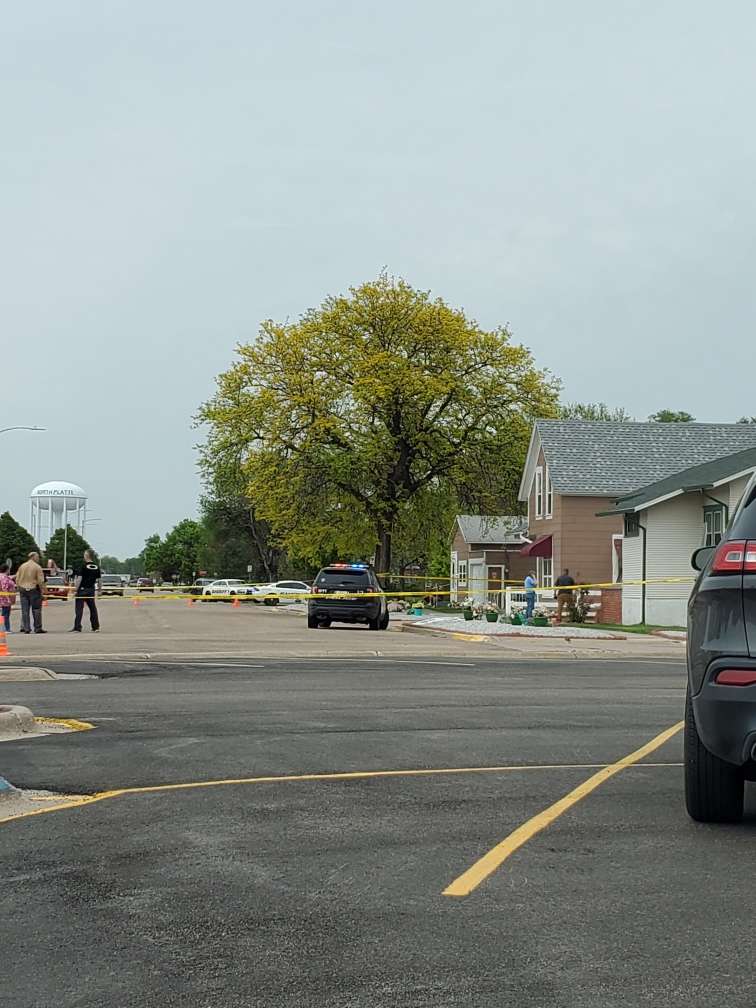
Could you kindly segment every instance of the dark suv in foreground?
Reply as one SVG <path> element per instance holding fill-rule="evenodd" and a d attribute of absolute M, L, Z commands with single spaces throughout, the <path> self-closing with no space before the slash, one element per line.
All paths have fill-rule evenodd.
<path fill-rule="evenodd" d="M 689 814 L 699 822 L 739 821 L 743 812 L 745 782 L 756 780 L 756 475 L 751 480 L 720 544 L 700 549 L 693 555 L 693 566 L 700 571 L 690 598 L 688 614 L 688 692 L 686 701 L 685 750 L 686 803 Z"/>
<path fill-rule="evenodd" d="M 371 630 L 385 630 L 390 622 L 386 599 L 375 572 L 367 564 L 355 563 L 336 563 L 321 569 L 316 578 L 312 590 L 313 597 L 308 602 L 308 627 L 312 629 L 329 627 L 332 622 L 361 623 L 367 624 Z"/>

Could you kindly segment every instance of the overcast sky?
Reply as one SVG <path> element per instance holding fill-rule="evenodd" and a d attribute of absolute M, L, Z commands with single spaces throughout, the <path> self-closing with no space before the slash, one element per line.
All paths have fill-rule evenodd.
<path fill-rule="evenodd" d="M 28 492 L 37 483 L 60 478 L 81 484 L 89 493 L 90 539 L 101 551 L 134 555 L 148 535 L 195 513 L 199 491 L 191 417 L 240 341 L 252 337 L 260 319 L 294 317 L 323 298 L 388 269 L 458 305 L 488 327 L 503 323 L 564 381 L 566 398 L 620 404 L 640 418 L 661 407 L 685 408 L 702 420 L 725 421 L 756 412 L 754 399 L 755 89 L 756 8 L 749 2 L 581 0 L 379 0 L 216 0 L 37 0 L 4 5 L 0 81 L 2 99 L 0 343 L 0 425 L 41 424 L 48 432 L 1 435 L 0 507 L 28 522 Z"/>

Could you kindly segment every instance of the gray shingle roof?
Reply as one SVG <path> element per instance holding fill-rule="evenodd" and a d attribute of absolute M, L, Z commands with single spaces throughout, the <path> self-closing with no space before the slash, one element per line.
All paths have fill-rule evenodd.
<path fill-rule="evenodd" d="M 756 446 L 697 466 L 693 466 L 671 476 L 642 488 L 632 494 L 618 499 L 615 508 L 610 513 L 622 513 L 636 510 L 651 502 L 679 491 L 689 491 L 710 488 L 716 483 L 756 466 Z"/>
<path fill-rule="evenodd" d="M 756 448 L 756 424 L 657 423 L 653 422 L 613 422 L 538 420 L 535 425 L 542 444 L 554 489 L 559 493 L 575 495 L 601 495 L 619 497 L 688 468 L 751 448 Z"/>
<path fill-rule="evenodd" d="M 501 516 L 459 515 L 455 519 L 466 543 L 482 543 L 493 544 L 510 542 L 518 544 L 522 541 L 519 533 L 526 532 L 528 523 L 526 517 L 520 516 Z"/>

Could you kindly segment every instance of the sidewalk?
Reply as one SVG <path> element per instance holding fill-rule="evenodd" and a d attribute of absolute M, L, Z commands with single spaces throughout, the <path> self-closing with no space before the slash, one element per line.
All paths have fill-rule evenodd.
<path fill-rule="evenodd" d="M 544 628 L 532 627 L 517 627 L 507 624 L 489 624 L 484 621 L 467 621 L 452 617 L 414 617 L 404 621 L 401 628 L 403 632 L 441 639 L 445 638 L 462 639 L 472 643 L 490 645 L 492 656 L 503 653 L 514 658 L 538 657 L 654 659 L 659 658 L 685 660 L 685 640 L 654 635 L 624 634 L 602 630 L 568 626 Z"/>

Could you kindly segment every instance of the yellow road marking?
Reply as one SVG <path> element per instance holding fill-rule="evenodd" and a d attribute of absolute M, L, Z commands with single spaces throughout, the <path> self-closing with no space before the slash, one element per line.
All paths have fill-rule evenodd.
<path fill-rule="evenodd" d="M 561 815 L 615 774 L 636 763 L 663 745 L 683 728 L 682 721 L 667 729 L 640 748 L 617 762 L 604 767 L 562 798 L 520 826 L 487 853 L 455 880 L 443 891 L 443 895 L 460 897 L 468 895 L 496 870 L 506 859 L 538 833 L 545 829 Z"/>
<path fill-rule="evenodd" d="M 116 789 L 101 792 L 91 795 L 76 796 L 64 803 L 35 810 L 23 812 L 0 818 L 0 824 L 14 820 L 87 805 L 123 796 L 222 786 L 268 783 L 351 780 L 377 778 L 434 776 L 472 773 L 500 773 L 539 770 L 563 770 L 604 768 L 604 764 L 547 764 L 543 765 L 512 765 L 477 767 L 364 771 L 313 774 L 286 775 L 223 779 Z M 643 765 L 653 767 L 680 767 L 680 763 L 651 763 Z"/>
<path fill-rule="evenodd" d="M 40 725 L 49 724 L 53 724 L 66 727 L 73 731 L 85 731 L 94 729 L 95 725 L 81 720 L 49 717 L 35 717 L 35 722 Z"/>

